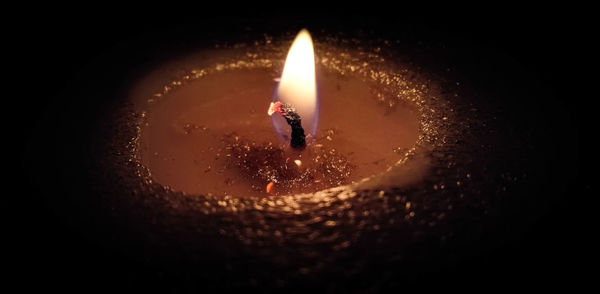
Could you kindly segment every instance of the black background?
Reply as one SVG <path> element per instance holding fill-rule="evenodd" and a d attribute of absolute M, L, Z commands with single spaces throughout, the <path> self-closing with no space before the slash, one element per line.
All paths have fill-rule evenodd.
<path fill-rule="evenodd" d="M 197 7 L 176 11 L 158 5 L 149 12 L 138 7 L 54 7 L 27 12 L 10 26 L 7 61 L 18 66 L 11 73 L 17 80 L 6 87 L 16 89 L 15 94 L 4 98 L 16 101 L 17 119 L 5 126 L 15 133 L 12 142 L 16 142 L 19 165 L 17 180 L 19 202 L 9 215 L 16 213 L 9 225 L 14 231 L 14 270 L 22 286 L 75 290 L 152 288 L 157 269 L 149 267 L 96 240 L 97 219 L 85 213 L 93 203 L 86 202 L 86 178 L 73 172 L 82 167 L 79 156 L 84 154 L 76 142 L 88 138 L 88 128 L 111 101 L 102 100 L 122 92 L 136 75 L 168 56 L 175 56 L 227 36 L 243 35 L 249 27 L 254 32 L 275 32 L 304 27 L 348 31 L 364 30 L 365 34 L 406 41 L 422 49 L 421 53 L 454 66 L 457 76 L 465 77 L 466 82 L 484 91 L 492 89 L 506 93 L 512 90 L 531 92 L 530 100 L 519 99 L 493 102 L 507 108 L 514 107 L 539 119 L 537 127 L 545 129 L 535 143 L 549 145 L 540 153 L 548 160 L 539 168 L 544 171 L 537 197 L 543 209 L 529 220 L 525 228 L 489 254 L 461 262 L 453 269 L 413 281 L 416 286 L 466 287 L 473 286 L 513 288 L 523 284 L 532 288 L 575 287 L 587 276 L 578 270 L 591 256 L 584 252 L 589 246 L 583 240 L 588 234 L 584 211 L 593 186 L 581 163 L 584 153 L 582 139 L 589 128 L 592 98 L 585 90 L 588 61 L 586 54 L 589 39 L 589 23 L 582 9 L 514 6 L 440 9 L 405 7 L 380 6 L 375 9 L 312 6 L 294 14 L 274 7 L 243 9 Z M 159 285 L 166 289 L 178 287 L 167 284 Z"/>

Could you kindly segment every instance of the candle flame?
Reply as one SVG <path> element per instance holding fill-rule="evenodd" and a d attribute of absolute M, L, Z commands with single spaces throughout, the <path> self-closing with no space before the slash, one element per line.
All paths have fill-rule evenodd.
<path fill-rule="evenodd" d="M 288 53 L 281 78 L 274 99 L 293 106 L 302 119 L 302 124 L 307 134 L 315 135 L 318 117 L 317 110 L 317 94 L 315 68 L 315 59 L 312 39 L 308 31 L 304 28 L 297 35 Z M 273 121 L 277 131 L 281 134 L 289 133 L 289 127 L 281 117 L 277 116 L 273 116 Z"/>

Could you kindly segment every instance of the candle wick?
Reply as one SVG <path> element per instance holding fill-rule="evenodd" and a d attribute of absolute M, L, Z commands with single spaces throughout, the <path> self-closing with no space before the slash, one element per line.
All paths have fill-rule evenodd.
<path fill-rule="evenodd" d="M 292 148 L 303 150 L 306 147 L 305 134 L 304 130 L 301 124 L 301 118 L 292 105 L 285 103 L 278 102 L 271 103 L 271 107 L 269 109 L 269 114 L 272 114 L 274 112 L 278 112 L 286 121 L 291 128 L 291 139 L 290 144 Z"/>

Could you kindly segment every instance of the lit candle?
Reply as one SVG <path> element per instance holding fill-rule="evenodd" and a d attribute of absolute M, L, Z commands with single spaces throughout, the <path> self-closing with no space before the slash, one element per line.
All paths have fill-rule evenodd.
<path fill-rule="evenodd" d="M 306 129 L 306 148 L 291 149 L 288 124 L 282 120 L 281 137 L 271 119 L 282 119 L 276 113 L 268 117 L 267 109 L 271 102 L 286 99 L 277 89 L 284 89 L 283 74 L 291 44 L 279 44 L 268 39 L 264 42 L 221 47 L 177 60 L 148 74 L 129 91 L 133 107 L 126 105 L 115 116 L 108 138 L 109 148 L 98 156 L 104 160 L 98 169 L 107 173 L 98 187 L 119 190 L 110 200 L 116 214 L 121 213 L 142 237 L 165 246 L 147 249 L 149 255 L 164 256 L 167 264 L 174 260 L 183 260 L 210 273 L 215 269 L 205 265 L 206 256 L 214 256 L 219 264 L 232 264 L 232 272 L 241 273 L 253 259 L 260 263 L 260 287 L 272 284 L 272 275 L 286 268 L 282 283 L 302 283 L 325 274 L 337 273 L 349 257 L 353 267 L 360 267 L 365 251 L 380 255 L 374 262 L 391 262 L 404 274 L 424 272 L 413 265 L 435 257 L 441 244 L 449 243 L 459 229 L 468 238 L 487 211 L 490 189 L 507 187 L 483 180 L 490 171 L 484 168 L 493 156 L 501 156 L 502 150 L 490 147 L 497 136 L 490 130 L 477 105 L 457 98 L 455 82 L 443 85 L 432 75 L 418 74 L 418 68 L 401 63 L 386 52 L 386 42 L 363 44 L 342 38 L 315 38 L 315 76 L 319 111 L 315 134 L 311 134 L 309 118 L 303 125 Z M 282 101 L 300 110 L 302 101 Z M 366 271 L 357 269 L 358 277 L 369 273 L 375 266 Z M 506 176 L 507 181 L 514 181 L 521 174 Z"/>
<path fill-rule="evenodd" d="M 322 56 L 316 70 L 312 40 L 307 31 L 301 31 L 288 52 L 282 72 L 276 60 L 257 55 L 241 56 L 234 50 L 220 55 L 231 54 L 233 61 L 211 63 L 201 58 L 203 68 L 191 70 L 182 74 L 148 100 L 147 93 L 133 93 L 133 100 L 145 116 L 145 124 L 141 129 L 139 141 L 141 162 L 148 170 L 155 181 L 174 190 L 187 193 L 239 197 L 310 193 L 329 188 L 356 183 L 368 177 L 383 173 L 403 159 L 419 138 L 419 116 L 417 107 L 407 100 L 402 103 L 395 97 L 386 97 L 392 89 L 366 77 L 368 66 L 363 64 L 363 74 L 349 74 L 334 68 L 340 64 L 331 57 Z M 301 120 L 306 135 L 307 149 L 290 148 L 291 129 L 281 115 L 272 115 L 273 122 L 264 112 L 272 98 L 294 107 Z M 156 89 L 155 76 L 138 85 L 138 89 Z M 404 175 L 403 182 L 422 177 L 423 171 Z M 191 58 L 179 62 L 189 65 L 199 62 Z M 422 93 L 416 89 L 407 89 L 408 96 Z"/>
<path fill-rule="evenodd" d="M 301 114 L 308 144 L 302 151 L 290 149 L 287 123 L 278 133 L 266 111 L 273 99 L 283 100 L 276 87 L 282 76 L 293 35 L 219 47 L 176 60 L 149 73 L 136 84 L 130 84 L 131 74 L 146 72 L 148 64 L 206 44 L 209 35 L 231 40 L 226 33 L 194 26 L 188 32 L 196 41 L 184 42 L 176 29 L 175 37 L 154 31 L 149 39 L 124 42 L 133 31 L 119 27 L 119 47 L 101 38 L 112 34 L 89 34 L 101 48 L 115 48 L 71 76 L 68 89 L 48 99 L 54 82 L 65 81 L 64 70 L 81 66 L 79 58 L 88 53 L 75 31 L 69 45 L 36 52 L 54 66 L 23 66 L 27 70 L 45 68 L 54 74 L 38 74 L 25 82 L 43 91 L 31 96 L 52 105 L 46 115 L 24 114 L 22 118 L 38 120 L 40 127 L 28 132 L 29 148 L 25 149 L 27 182 L 20 186 L 40 197 L 24 197 L 27 208 L 38 203 L 39 209 L 23 211 L 33 230 L 21 230 L 35 239 L 26 252 L 42 265 L 41 275 L 51 282 L 67 276 L 89 285 L 98 280 L 111 288 L 117 280 L 156 290 L 156 286 L 219 290 L 243 289 L 276 292 L 319 289 L 331 292 L 382 292 L 405 289 L 413 278 L 419 288 L 431 281 L 443 286 L 464 280 L 466 284 L 496 282 L 508 272 L 524 281 L 535 271 L 563 278 L 559 267 L 552 266 L 558 253 L 568 251 L 553 236 L 571 231 L 568 201 L 557 201 L 556 210 L 548 211 L 548 200 L 561 193 L 573 194 L 572 186 L 587 186 L 569 161 L 576 155 L 575 132 L 580 126 L 570 125 L 562 103 L 567 94 L 551 98 L 548 88 L 501 53 L 486 51 L 459 37 L 472 25 L 440 26 L 448 29 L 436 37 L 418 25 L 407 26 L 387 20 L 377 30 L 354 34 L 342 21 L 343 34 L 329 36 L 324 30 L 314 34 L 318 122 L 313 135 L 307 114 Z M 278 161 L 294 171 L 310 168 L 320 151 L 332 150 L 355 168 L 339 180 L 286 187 L 282 177 L 255 177 L 257 170 L 230 156 L 280 154 Z M 510 45 L 516 53 L 541 40 L 516 21 L 507 32 L 505 22 L 492 32 L 477 22 L 477 37 L 509 45 L 513 33 L 522 34 L 521 42 Z M 537 70 L 556 68 L 559 51 L 553 42 L 541 43 L 529 55 L 545 62 Z M 564 71 L 545 71 L 543 76 L 564 84 Z M 66 263 L 67 272 L 57 271 L 52 265 Z M 27 102 L 22 109 L 30 110 L 32 99 L 19 99 Z M 220 24 L 235 23 L 239 19 L 226 18 Z M 271 143 L 274 149 L 252 149 Z M 530 235 L 544 236 L 531 243 Z M 557 30 L 547 30 L 552 41 Z M 298 109 L 304 103 L 288 103 Z M 261 156 L 253 156 L 257 168 Z M 318 177 L 330 180 L 326 171 Z M 243 24 L 236 32 L 247 33 Z M 52 33 L 45 40 L 57 40 Z"/>

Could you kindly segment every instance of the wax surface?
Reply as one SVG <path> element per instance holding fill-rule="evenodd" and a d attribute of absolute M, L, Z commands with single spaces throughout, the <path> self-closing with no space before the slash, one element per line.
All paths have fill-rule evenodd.
<path fill-rule="evenodd" d="M 302 160 L 302 166 L 289 166 L 300 171 L 324 160 L 329 160 L 326 167 L 340 168 L 337 172 L 327 168 L 324 173 L 312 176 L 310 183 L 273 190 L 273 194 L 308 193 L 320 189 L 346 184 L 384 171 L 401 159 L 400 153 L 414 145 L 418 137 L 419 124 L 417 111 L 409 105 L 397 104 L 392 107 L 377 101 L 374 88 L 357 77 L 341 76 L 333 72 L 319 71 L 317 75 L 320 99 L 320 107 L 318 131 L 314 138 L 308 138 L 308 149 L 300 153 L 290 150 L 288 141 L 277 134 L 266 111 L 273 93 L 275 82 L 270 71 L 257 69 L 240 69 L 214 73 L 187 83 L 160 100 L 148 105 L 146 112 L 147 124 L 142 129 L 140 140 L 141 161 L 149 170 L 156 181 L 173 189 L 192 194 L 202 194 L 247 196 L 266 195 L 265 187 L 269 182 L 268 178 L 253 178 L 253 173 L 263 169 L 246 165 L 259 165 L 260 162 L 240 162 L 247 154 L 231 152 L 233 140 L 240 140 L 260 146 L 271 144 L 292 160 Z M 332 162 L 331 153 L 337 162 Z"/>

